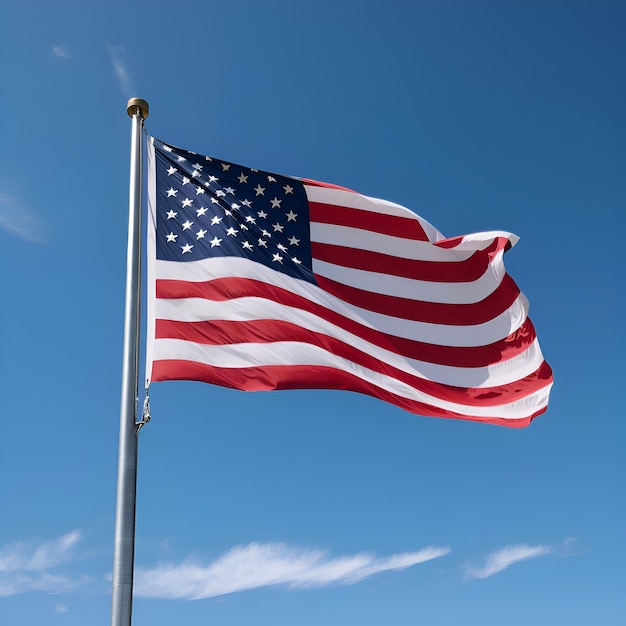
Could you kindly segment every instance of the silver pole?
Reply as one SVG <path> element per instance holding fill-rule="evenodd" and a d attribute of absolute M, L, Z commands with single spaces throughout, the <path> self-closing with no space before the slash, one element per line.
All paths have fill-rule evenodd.
<path fill-rule="evenodd" d="M 122 379 L 116 510 L 116 517 L 112 587 L 111 626 L 130 626 L 132 617 L 132 596 L 134 561 L 137 461 L 137 413 L 141 267 L 142 138 L 143 121 L 148 115 L 148 104 L 145 100 L 134 98 L 128 101 L 127 112 L 132 119 L 130 173 L 128 236 Z"/>

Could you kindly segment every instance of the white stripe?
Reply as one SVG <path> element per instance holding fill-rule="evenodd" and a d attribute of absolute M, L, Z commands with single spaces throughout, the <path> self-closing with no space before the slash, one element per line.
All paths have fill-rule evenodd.
<path fill-rule="evenodd" d="M 156 303 L 156 314 L 158 319 L 186 322 L 198 322 L 215 320 L 224 321 L 247 322 L 257 320 L 279 320 L 289 322 L 310 331 L 335 338 L 371 356 L 400 370 L 423 379 L 452 386 L 484 388 L 512 383 L 535 372 L 544 360 L 537 339 L 522 353 L 510 359 L 485 367 L 467 368 L 435 364 L 407 358 L 382 348 L 311 313 L 261 298 L 245 297 L 226 301 L 212 301 L 200 298 L 176 299 L 158 299 Z"/>
<path fill-rule="evenodd" d="M 483 275 L 475 281 L 469 282 L 445 282 L 425 281 L 395 276 L 377 272 L 351 268 L 313 259 L 312 267 L 314 274 L 333 280 L 347 286 L 357 288 L 368 292 L 430 303 L 463 304 L 473 304 L 481 301 L 494 292 L 501 283 L 505 273 L 504 265 L 502 261 L 502 251 L 500 251 Z"/>
<path fill-rule="evenodd" d="M 430 242 L 419 241 L 361 230 L 346 226 L 311 222 L 310 227 L 311 242 L 322 243 L 375 252 L 397 257 L 400 264 L 404 259 L 434 262 L 461 262 L 471 257 L 473 250 L 460 251 L 438 247 Z M 484 246 L 476 249 L 482 249 L 488 246 L 490 242 L 484 242 Z"/>
<path fill-rule="evenodd" d="M 440 232 L 426 220 L 405 207 L 401 205 L 381 199 L 370 197 L 354 192 L 338 189 L 305 185 L 305 190 L 309 201 L 352 208 L 380 214 L 412 219 L 418 221 L 425 232 L 430 241 L 437 241 L 444 238 Z"/>
<path fill-rule="evenodd" d="M 444 325 L 403 319 L 372 312 L 352 305 L 349 309 L 363 322 L 367 325 L 376 328 L 382 332 L 404 338 L 444 346 L 468 347 L 489 345 L 505 338 L 518 329 L 527 320 L 528 308 L 528 299 L 521 293 L 509 308 L 498 316 L 482 324 L 463 326 Z"/>
<path fill-rule="evenodd" d="M 487 418 L 492 417 L 505 417 L 511 419 L 519 419 L 527 417 L 548 404 L 549 386 L 531 395 L 511 403 L 485 407 L 454 403 L 433 397 L 393 378 L 357 365 L 350 361 L 339 357 L 319 347 L 296 342 L 279 342 L 268 344 L 233 344 L 225 346 L 202 345 L 174 339 L 160 339 L 155 341 L 155 360 L 187 360 L 225 369 L 254 367 L 307 365 L 329 367 L 347 372 L 378 387 L 401 397 L 438 407 L 464 415 Z"/>
<path fill-rule="evenodd" d="M 186 263 L 157 260 L 156 265 L 157 276 L 162 279 L 180 280 L 192 282 L 202 282 L 213 279 L 235 277 L 253 279 L 283 288 L 366 326 L 394 336 L 440 345 L 465 347 L 489 345 L 508 336 L 522 325 L 526 319 L 528 310 L 528 302 L 522 293 L 509 308 L 498 316 L 482 324 L 463 326 L 443 325 L 402 319 L 372 312 L 361 308 L 349 305 L 316 286 L 306 282 L 272 270 L 261 264 L 243 258 L 219 257 Z"/>
<path fill-rule="evenodd" d="M 518 236 L 505 231 L 487 231 L 485 232 L 475 233 L 463 236 L 461 241 L 455 245 L 454 249 L 459 251 L 466 250 L 470 250 L 483 249 L 487 247 L 497 238 L 502 238 L 507 239 L 512 246 L 516 245 L 519 240 Z"/>

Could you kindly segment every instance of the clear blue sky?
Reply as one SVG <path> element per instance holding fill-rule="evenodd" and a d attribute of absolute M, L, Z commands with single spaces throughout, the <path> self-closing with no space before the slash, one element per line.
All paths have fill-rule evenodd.
<path fill-rule="evenodd" d="M 369 397 L 344 392 L 304 391 L 247 394 L 195 383 L 157 383 L 151 389 L 153 420 L 140 434 L 134 624 L 317 626 L 323 624 L 464 626 L 624 624 L 625 517 L 624 334 L 623 240 L 626 193 L 626 3 L 604 1 L 434 1 L 26 2 L 0 1 L 0 620 L 10 626 L 109 624 L 121 372 L 130 130 L 125 101 L 135 95 L 150 101 L 149 134 L 185 148 L 269 171 L 328 181 L 409 206 L 449 236 L 502 228 L 522 237 L 506 258 L 509 271 L 529 298 L 542 349 L 556 376 L 550 408 L 529 427 L 521 430 L 412 415 Z M 186 576 L 195 566 L 205 597 L 191 600 Z M 425 562 L 401 569 L 402 554 L 423 551 Z"/>

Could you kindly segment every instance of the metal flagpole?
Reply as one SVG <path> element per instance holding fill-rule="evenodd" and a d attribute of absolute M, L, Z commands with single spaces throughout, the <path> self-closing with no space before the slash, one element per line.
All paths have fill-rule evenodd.
<path fill-rule="evenodd" d="M 137 461 L 137 411 L 141 270 L 141 207 L 142 185 L 142 139 L 143 122 L 148 116 L 149 106 L 145 100 L 134 98 L 127 103 L 127 113 L 132 119 L 130 169 L 129 212 L 123 355 L 117 490 L 111 613 L 111 626 L 130 626 L 132 617 L 132 596 L 134 561 Z"/>

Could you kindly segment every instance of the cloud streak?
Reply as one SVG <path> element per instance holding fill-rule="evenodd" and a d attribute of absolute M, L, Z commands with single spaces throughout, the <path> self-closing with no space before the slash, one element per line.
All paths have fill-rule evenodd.
<path fill-rule="evenodd" d="M 291 547 L 281 543 L 252 543 L 244 546 L 236 546 L 208 565 L 189 559 L 179 564 L 164 563 L 151 568 L 137 568 L 134 591 L 137 596 L 146 598 L 179 599 L 191 600 L 214 597 L 236 592 L 273 586 L 283 586 L 290 588 L 322 587 L 332 585 L 348 585 L 356 583 L 375 574 L 387 571 L 398 571 L 446 555 L 451 551 L 448 547 L 427 547 L 417 552 L 407 552 L 380 559 L 367 553 L 331 558 L 324 550 Z"/>
<path fill-rule="evenodd" d="M 109 45 L 108 50 L 113 68 L 123 95 L 128 98 L 132 97 L 134 90 L 127 67 L 122 58 L 123 52 L 124 50 L 122 46 L 115 46 Z"/>
<path fill-rule="evenodd" d="M 519 562 L 544 556 L 552 552 L 552 548 L 547 545 L 530 546 L 523 544 L 518 544 L 514 545 L 508 545 L 501 549 L 491 552 L 487 558 L 484 565 L 479 568 L 468 567 L 466 571 L 468 577 L 482 579 L 487 578 L 496 574 Z"/>
<path fill-rule="evenodd" d="M 43 241 L 43 230 L 41 225 L 37 219 L 26 209 L 21 204 L 17 198 L 6 193 L 0 192 L 0 229 L 17 236 L 24 240 L 34 242 L 39 242 Z"/>
<path fill-rule="evenodd" d="M 91 580 L 91 578 L 84 576 L 79 579 L 75 579 L 49 571 L 56 567 L 67 563 L 75 558 L 75 548 L 81 537 L 80 531 L 75 530 L 49 542 L 18 541 L 7 544 L 0 548 L 0 597 L 12 596 L 30 591 L 58 592 L 71 590 Z"/>
<path fill-rule="evenodd" d="M 70 54 L 66 46 L 61 44 L 57 44 L 52 46 L 51 48 L 53 55 L 59 58 L 65 59 L 69 59 L 71 55 Z"/>

